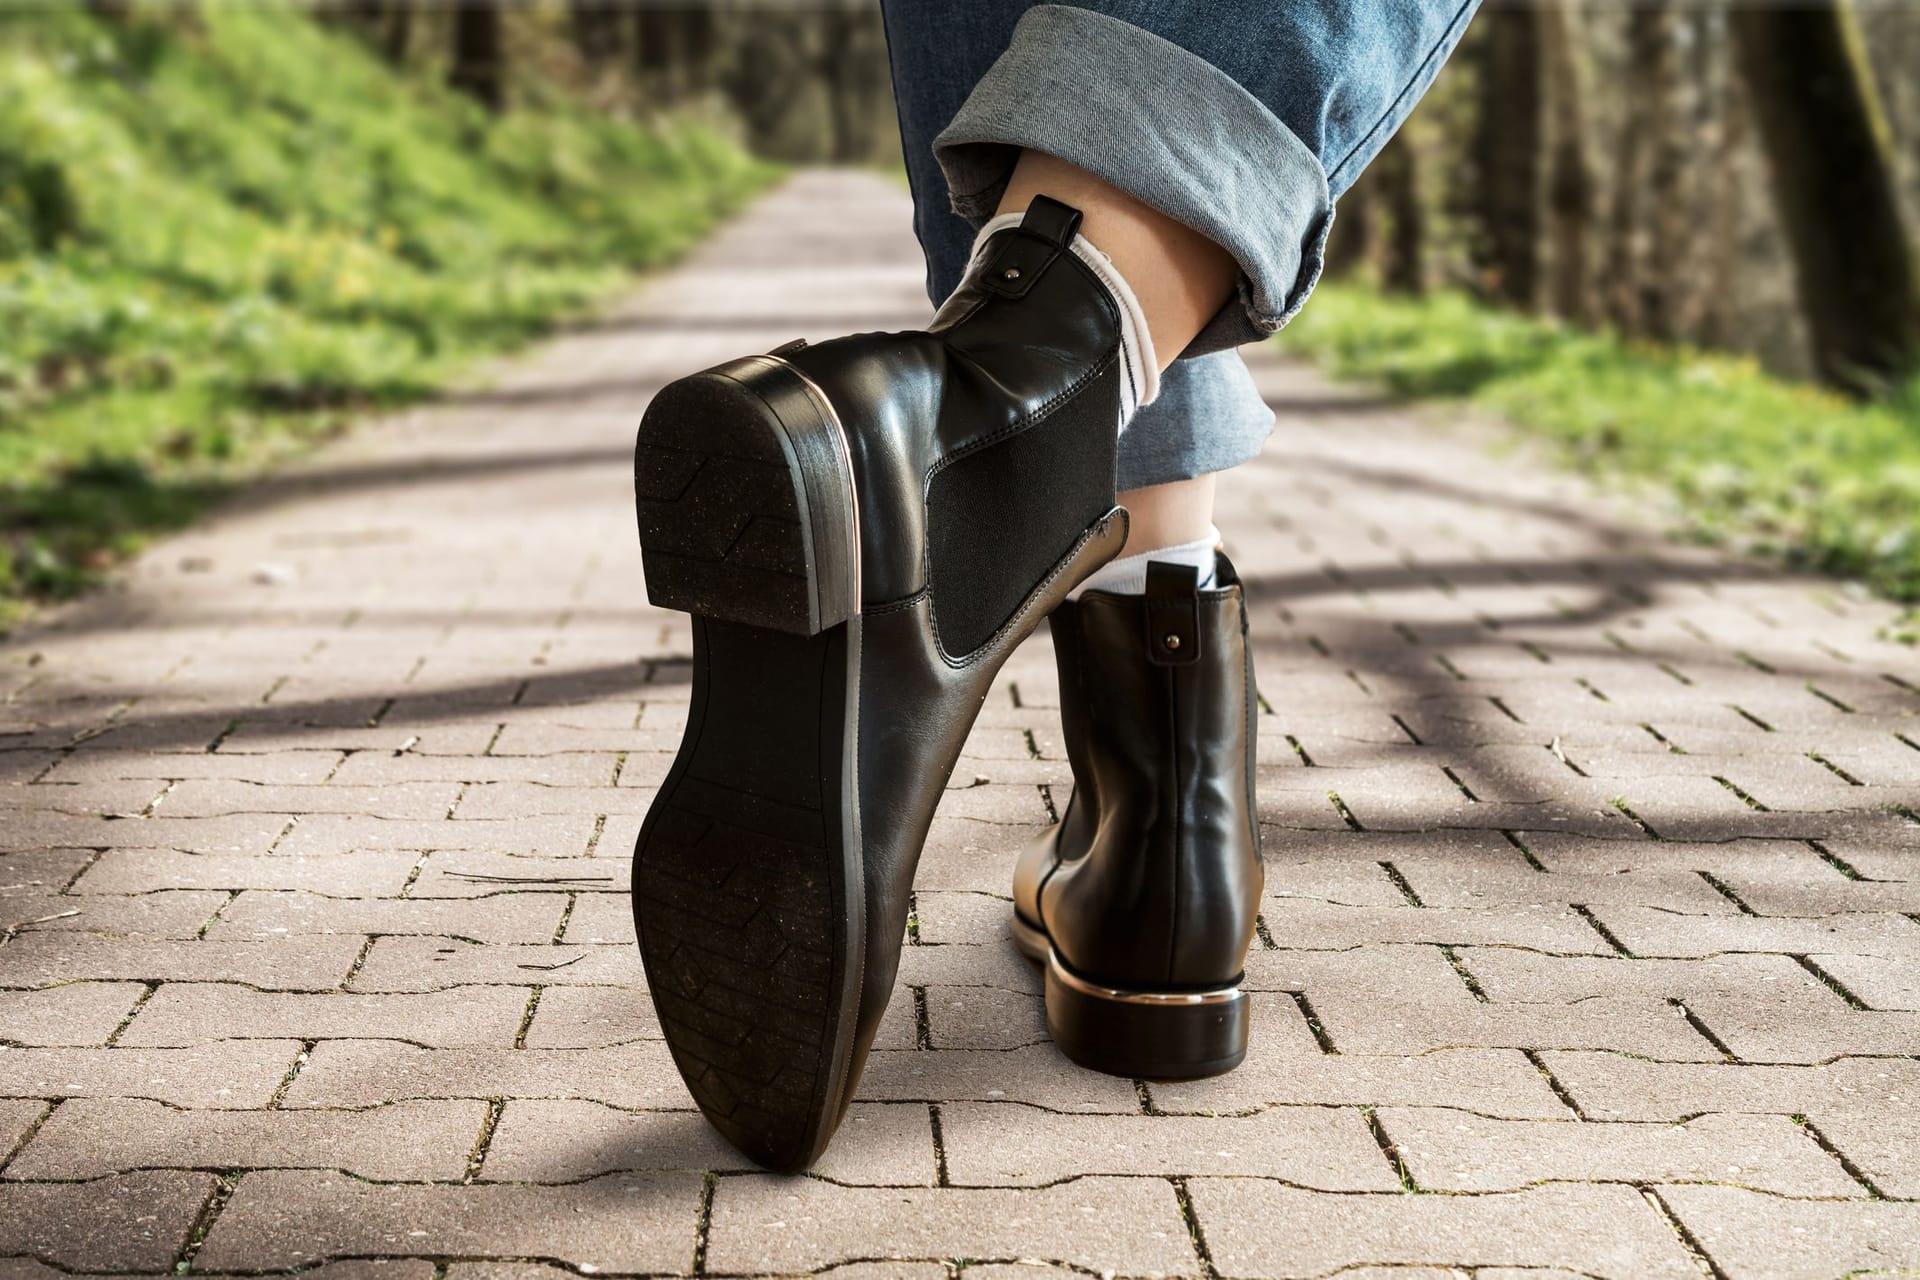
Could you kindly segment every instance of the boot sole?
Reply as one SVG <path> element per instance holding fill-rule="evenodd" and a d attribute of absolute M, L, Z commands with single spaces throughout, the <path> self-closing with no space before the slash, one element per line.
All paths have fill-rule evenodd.
<path fill-rule="evenodd" d="M 1107 987 L 1080 976 L 1065 965 L 1045 931 L 1014 912 L 1010 929 L 1017 949 L 1044 970 L 1047 1025 L 1054 1042 L 1075 1064 L 1107 1074 L 1146 1080 L 1186 1080 L 1221 1074 L 1238 1066 L 1246 1055 L 1250 1037 L 1250 1001 L 1238 983 L 1206 991 L 1156 992 Z"/>
<path fill-rule="evenodd" d="M 847 1081 L 864 964 L 865 920 L 856 759 L 860 640 L 856 508 L 843 433 L 829 403 L 798 371 L 775 357 L 751 357 L 679 381 L 660 391 L 643 418 L 636 444 L 636 497 L 649 601 L 693 615 L 694 663 L 688 721 L 678 755 L 643 824 L 634 853 L 632 903 L 647 980 L 670 1052 L 697 1104 L 722 1135 L 756 1162 L 782 1173 L 805 1169 L 830 1139 Z"/>

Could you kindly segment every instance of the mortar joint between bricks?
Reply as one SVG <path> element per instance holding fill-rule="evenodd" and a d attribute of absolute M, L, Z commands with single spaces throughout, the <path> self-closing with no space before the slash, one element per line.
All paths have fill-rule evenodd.
<path fill-rule="evenodd" d="M 1193 1205 L 1187 1179 L 1183 1176 L 1172 1176 L 1167 1179 L 1173 1189 L 1180 1214 L 1187 1227 L 1191 1244 L 1200 1267 L 1202 1276 L 1209 1280 L 1217 1280 L 1220 1274 Z"/>
<path fill-rule="evenodd" d="M 216 1222 L 237 1188 L 244 1174 L 244 1170 L 224 1170 L 216 1173 L 213 1187 L 201 1208 L 174 1265 L 174 1274 L 185 1275 L 192 1272 L 194 1262 Z"/>
<path fill-rule="evenodd" d="M 479 1177 L 500 1119 L 504 1110 L 505 1100 L 499 1096 L 486 1099 L 487 1106 L 480 1128 L 470 1152 L 462 1180 L 463 1185 L 473 1184 Z"/>
<path fill-rule="evenodd" d="M 1397 1147 L 1385 1129 L 1374 1106 L 1362 1107 L 1362 1116 L 1375 1143 L 1389 1164 L 1401 1186 L 1402 1191 L 1407 1194 L 1419 1194 L 1420 1190 Z"/>
<path fill-rule="evenodd" d="M 1834 1143 L 1825 1134 L 1810 1118 L 1804 1115 L 1794 1115 L 1793 1121 L 1807 1133 L 1810 1139 L 1838 1163 L 1844 1172 L 1865 1190 L 1871 1199 L 1884 1200 L 1889 1199 L 1880 1187 Z"/>
<path fill-rule="evenodd" d="M 54 1099 L 45 1104 L 40 1114 L 29 1123 L 12 1146 L 4 1151 L 0 1151 L 0 1174 L 2 1174 L 13 1159 L 23 1151 L 58 1108 L 65 1099 Z"/>
<path fill-rule="evenodd" d="M 1572 1093 L 1552 1071 L 1538 1050 L 1528 1048 L 1521 1051 L 1545 1082 L 1552 1093 L 1579 1121 L 1585 1121 L 1589 1118 Z"/>
<path fill-rule="evenodd" d="M 1690 1027 L 1723 1056 L 1724 1061 L 1737 1064 L 1740 1060 L 1730 1046 L 1701 1019 L 1697 1013 L 1690 1008 L 1684 1000 L 1677 998 L 1670 998 L 1667 1003 L 1679 1012 Z"/>
<path fill-rule="evenodd" d="M 544 984 L 537 983 L 532 986 L 515 1035 L 514 1049 L 526 1049 L 526 1041 L 531 1028 L 544 991 Z"/>
<path fill-rule="evenodd" d="M 160 984 L 156 982 L 150 981 L 143 984 L 143 990 L 126 1014 L 105 1040 L 104 1045 L 109 1048 L 114 1047 L 130 1025 L 155 994 Z"/>
<path fill-rule="evenodd" d="M 1568 906 L 1576 914 L 1620 956 L 1629 959 L 1637 959 L 1636 955 L 1601 921 L 1588 904 L 1575 903 Z"/>
<path fill-rule="evenodd" d="M 915 1050 L 925 1051 L 933 1049 L 929 1008 L 925 985 L 915 985 L 910 988 L 915 1020 Z"/>
<path fill-rule="evenodd" d="M 1390 861 L 1383 861 L 1376 863 L 1396 888 L 1412 907 L 1424 909 L 1425 905 L 1403 873 Z"/>
<path fill-rule="evenodd" d="M 928 1106 L 930 1134 L 935 1163 L 936 1185 L 942 1187 L 952 1186 L 949 1170 L 948 1158 L 945 1146 L 940 1103 L 930 1102 Z"/>
<path fill-rule="evenodd" d="M 708 1170 L 703 1173 L 701 1196 L 697 1210 L 694 1247 L 689 1274 L 696 1276 L 707 1275 L 707 1262 L 713 1206 L 720 1175 L 718 1171 Z"/>
<path fill-rule="evenodd" d="M 1636 1188 L 1650 1207 L 1667 1225 L 1699 1268 L 1713 1280 L 1733 1280 L 1706 1251 L 1700 1242 L 1658 1193 L 1658 1189 L 1642 1185 Z"/>
<path fill-rule="evenodd" d="M 1793 954 L 1795 962 L 1856 1011 L 1869 1011 L 1873 1008 L 1840 981 L 1806 954 Z"/>

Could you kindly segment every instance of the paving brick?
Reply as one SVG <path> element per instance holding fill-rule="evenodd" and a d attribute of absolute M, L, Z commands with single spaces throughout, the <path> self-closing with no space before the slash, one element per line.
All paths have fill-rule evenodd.
<path fill-rule="evenodd" d="M 552 985 L 599 985 L 640 984 L 644 979 L 636 948 L 601 944 L 582 946 L 546 944 L 520 945 L 486 945 L 448 937 L 377 937 L 348 987 L 357 991 L 432 991 L 473 984 Z"/>
<path fill-rule="evenodd" d="M 1435 1108 L 1383 1108 L 1376 1115 L 1418 1187 L 1424 1191 L 1491 1192 L 1518 1190 L 1537 1182 L 1707 1182 L 1735 1184 L 1786 1195 L 1844 1197 L 1861 1194 L 1861 1187 L 1802 1129 L 1785 1116 L 1707 1115 L 1684 1124 L 1497 1120 L 1462 1110 Z"/>
<path fill-rule="evenodd" d="M 895 1101 L 1014 1101 L 1062 1111 L 1128 1114 L 1138 1110 L 1138 1097 L 1128 1081 L 1077 1068 L 1049 1044 L 1004 1051 L 967 1050 L 877 1051 L 870 1056 L 860 1088 L 862 1098 Z"/>
<path fill-rule="evenodd" d="M 411 1098 L 570 1098 L 590 1100 L 628 1109 L 692 1109 L 692 1104 L 662 1041 L 642 1041 L 600 1050 L 481 1048 L 428 1049 L 391 1040 L 330 1040 L 319 1043 L 284 1099 L 288 1107 L 362 1107 Z"/>
<path fill-rule="evenodd" d="M 1010 941 L 997 941 L 989 945 L 910 946 L 903 949 L 898 980 L 906 985 L 996 988 L 1009 991 L 1039 994 L 1043 984 L 1042 972 L 1013 947 Z"/>
<path fill-rule="evenodd" d="M 1340 950 L 1380 942 L 1518 946 L 1559 953 L 1597 953 L 1611 951 L 1609 946 L 1579 914 L 1560 904 L 1520 904 L 1466 909 L 1448 908 L 1416 909 L 1404 903 L 1388 906 L 1360 906 L 1270 897 L 1262 906 L 1268 933 L 1285 948 Z"/>
<path fill-rule="evenodd" d="M 409 890 L 409 898 L 474 898 L 509 892 L 624 893 L 630 883 L 630 859 L 561 857 L 540 857 L 488 850 L 437 850 L 428 854 L 419 876 Z"/>
<path fill-rule="evenodd" d="M 409 852 L 351 852 L 326 856 L 193 854 L 168 851 L 109 849 L 75 881 L 74 891 L 81 894 L 138 894 L 175 889 L 308 891 L 341 898 L 396 895 L 406 884 L 419 857 Z"/>
<path fill-rule="evenodd" d="M 77 878 L 99 855 L 93 850 L 72 849 L 21 850 L 10 848 L 0 849 L 0 903 L 5 903 L 9 911 L 38 911 L 38 906 L 19 907 L 16 903 L 25 899 L 35 903 L 44 898 L 58 894 Z"/>
<path fill-rule="evenodd" d="M 1253 1051 L 1240 1068 L 1223 1076 L 1188 1082 L 1154 1083 L 1149 1087 L 1156 1109 L 1170 1114 L 1246 1112 L 1274 1103 L 1335 1106 L 1448 1105 L 1511 1118 L 1560 1119 L 1569 1114 L 1540 1073 L 1518 1049 L 1442 1049 L 1411 1057 L 1344 1054 L 1314 1057 L 1266 1056 Z"/>
<path fill-rule="evenodd" d="M 1483 907 L 1503 904 L 1574 903 L 1596 907 L 1605 904 L 1652 905 L 1689 914 L 1734 914 L 1738 909 L 1692 871 L 1634 871 L 1613 875 L 1535 871 L 1525 866 L 1516 851 L 1510 866 L 1464 866 L 1447 859 L 1407 856 L 1393 863 L 1424 904 L 1430 907 Z"/>
<path fill-rule="evenodd" d="M 102 1046 L 128 1016 L 147 988 L 138 983 L 74 982 L 35 990 L 0 990 L 0 1043 L 21 1046 Z M 5 951 L 0 950 L 0 980 L 10 980 Z"/>
<path fill-rule="evenodd" d="M 1839 957 L 1905 957 L 1909 966 L 1920 959 L 1920 925 L 1905 915 L 1885 912 L 1813 917 L 1707 916 L 1683 915 L 1659 907 L 1596 907 L 1594 914 L 1629 950 L 1639 956 L 1699 958 L 1730 952 L 1822 953 Z"/>
<path fill-rule="evenodd" d="M 146 1098 L 185 1108 L 257 1108 L 266 1106 L 302 1048 L 297 1041 L 247 1039 L 190 1048 L 33 1048 L 0 1050 L 0 1097 L 54 1098 L 69 1097 Z"/>
<path fill-rule="evenodd" d="M 1873 1274 L 1896 1275 L 1920 1268 L 1920 1204 L 1855 1201 L 1846 1202 L 1790 1200 L 1729 1187 L 1662 1187 L 1658 1193 L 1699 1242 L 1703 1250 L 1728 1273 L 1746 1280 L 1821 1280 L 1840 1275 Z"/>
<path fill-rule="evenodd" d="M 541 1183 L 576 1182 L 605 1173 L 632 1170 L 751 1170 L 757 1167 L 729 1146 L 697 1112 L 627 1112 L 596 1102 L 555 1100 L 508 1102 L 495 1129 L 482 1170 L 484 1180 Z M 915 1104 L 856 1104 L 852 1107 L 832 1146 L 812 1171 L 842 1184 L 933 1185 L 936 1170 L 928 1108 Z"/>
<path fill-rule="evenodd" d="M 347 752 L 356 751 L 411 752 L 426 755 L 478 756 L 485 752 L 498 730 L 497 724 L 487 723 L 413 725 L 396 719 L 389 714 L 380 727 L 292 725 L 246 719 L 220 740 L 219 753 L 254 754 L 322 750 Z"/>
<path fill-rule="evenodd" d="M 513 781 L 475 783 L 465 789 L 452 816 L 457 820 L 485 819 L 515 820 L 534 815 L 629 814 L 644 815 L 651 803 L 653 791 L 637 786 L 569 786 Z"/>
<path fill-rule="evenodd" d="M 1838 954 L 1807 948 L 1818 952 L 1811 957 L 1824 971 L 1839 981 L 1860 1000 L 1874 1009 L 1920 1011 L 1920 952 L 1906 950 L 1908 936 L 1903 932 L 1896 935 L 1901 952 L 1894 956 L 1849 945 Z"/>
<path fill-rule="evenodd" d="M 1700 1274 L 1674 1233 L 1634 1189 L 1616 1186 L 1549 1186 L 1510 1194 L 1481 1196 L 1328 1195 L 1255 1180 L 1205 1178 L 1189 1184 L 1195 1212 L 1221 1273 L 1239 1277 L 1317 1277 L 1348 1266 L 1368 1264 L 1440 1264 L 1458 1267 L 1510 1266 L 1564 1267 L 1584 1275 L 1629 1278 L 1692 1280 Z"/>
<path fill-rule="evenodd" d="M 33 1257 L 67 1271 L 143 1271 L 156 1274 L 170 1271 L 214 1185 L 212 1175 L 170 1171 L 130 1173 L 85 1183 L 0 1183 L 0 1254 Z"/>
<path fill-rule="evenodd" d="M 190 779 L 174 785 L 159 802 L 156 811 L 171 817 L 205 817 L 247 812 L 357 815 L 385 819 L 424 819 L 445 817 L 462 794 L 460 784 L 452 782 L 398 782 L 372 786 L 357 786 L 332 783 L 322 786 L 266 784 L 220 779 Z"/>
<path fill-rule="evenodd" d="M 0 1167 L 4 1167 L 33 1129 L 48 1112 L 48 1104 L 38 1100 L 17 1099 L 13 1100 L 0 1100 Z"/>
<path fill-rule="evenodd" d="M 939 1049 L 1010 1049 L 1049 1042 L 1043 999 L 1039 994 L 970 987 L 930 986 L 924 989 L 931 1047 Z"/>
<path fill-rule="evenodd" d="M 1892 1104 L 1920 1097 L 1920 1063 L 1894 1059 L 1853 1058 L 1822 1065 L 1702 1065 L 1649 1062 L 1609 1053 L 1543 1052 L 1542 1059 L 1591 1117 L 1675 1121 L 1707 1111 L 1810 1113 L 1826 1105 Z"/>
<path fill-rule="evenodd" d="M 211 941 L 267 940 L 314 935 L 415 935 L 464 938 L 486 943 L 529 943 L 549 941 L 560 924 L 567 902 L 554 895 L 499 894 L 477 900 L 403 899 L 345 899 L 307 892 L 245 891 L 223 908 L 205 937 Z"/>
<path fill-rule="evenodd" d="M 919 1259 L 1041 1256 L 1097 1272 L 1119 1269 L 1194 1276 L 1199 1270 L 1171 1187 L 1159 1180 L 1091 1178 L 1053 1187 L 1025 1191 L 949 1188 L 879 1190 L 752 1175 L 723 1179 L 715 1192 L 707 1255 L 708 1267 L 717 1272 L 773 1273 L 809 1271 L 832 1263 L 879 1258 Z"/>
<path fill-rule="evenodd" d="M 149 1167 L 197 1167 L 210 1169 L 335 1168 L 375 1181 L 460 1180 L 485 1116 L 485 1104 L 478 1101 L 403 1102 L 367 1111 L 183 1111 L 153 1102 L 137 1100 L 75 1099 L 63 1102 L 7 1168 L 6 1177 L 18 1179 L 81 1179 Z"/>
<path fill-rule="evenodd" d="M 636 937 L 632 901 L 626 892 L 580 893 L 575 895 L 561 940 L 570 944 L 613 944 L 630 947 L 636 945 Z"/>
<path fill-rule="evenodd" d="M 326 781 L 339 768 L 344 756 L 339 751 L 319 750 L 237 755 L 214 752 L 166 752 L 89 749 L 62 757 L 46 776 L 46 781 L 81 782 L 116 779 L 224 779 L 262 784 L 313 785 Z"/>
<path fill-rule="evenodd" d="M 427 994 L 377 995 L 264 992 L 229 983 L 169 983 L 158 988 L 117 1042 L 129 1046 L 188 1046 L 216 1042 L 242 1027 L 250 1036 L 301 1039 L 370 1038 L 396 1039 L 434 1047 L 511 1046 L 524 1016 L 527 993 L 509 988 L 465 987 Z"/>
<path fill-rule="evenodd" d="M 241 982 L 267 990 L 325 990 L 338 987 L 363 945 L 359 938 L 320 938 L 290 939 L 270 944 L 250 942 L 224 943 L 109 939 L 77 934 L 27 933 L 0 950 L 0 971 L 6 982 L 17 985 L 47 985 L 79 979 L 162 981 Z"/>
<path fill-rule="evenodd" d="M 14 897 L 0 900 L 0 932 L 12 928 L 24 933 L 60 933 L 83 932 L 129 938 L 182 940 L 194 938 L 218 908 L 227 901 L 228 895 L 221 891 L 159 890 L 150 893 L 122 896 L 83 894 L 52 895 L 44 898 Z"/>
<path fill-rule="evenodd" d="M 465 850 L 496 851 L 525 856 L 573 856 L 584 854 L 593 834 L 594 820 L 592 813 L 577 813 L 571 816 L 546 816 L 531 818 L 449 820 L 392 819 L 351 814 L 321 814 L 303 820 L 287 836 L 276 851 L 291 855 L 331 855 L 352 851 L 385 850 Z"/>
<path fill-rule="evenodd" d="M 38 811 L 67 814 L 130 817 L 137 817 L 165 792 L 165 784 L 158 781 L 108 781 L 82 783 L 0 783 L 0 811 L 16 814 Z"/>
<path fill-rule="evenodd" d="M 195 1260 L 210 1271 L 287 1269 L 327 1257 L 366 1255 L 485 1258 L 541 1256 L 606 1272 L 684 1272 L 691 1265 L 702 1184 L 698 1174 L 666 1173 L 619 1174 L 564 1188 L 487 1185 L 374 1186 L 334 1174 L 267 1170 L 244 1176 Z"/>
<path fill-rule="evenodd" d="M 1278 1178 L 1294 1184 L 1334 1191 L 1398 1191 L 1400 1184 L 1357 1108 L 1277 1107 L 1247 1117 L 1063 1115 L 1005 1103 L 950 1103 L 941 1107 L 943 1144 L 954 1185 L 1033 1186 L 1085 1175 L 1222 1175 Z"/>
<path fill-rule="evenodd" d="M 334 785 L 386 785 L 399 782 L 446 782 L 469 783 L 522 782 L 558 787 L 610 786 L 614 778 L 618 755 L 614 752 L 584 752 L 535 756 L 487 755 L 431 755 L 360 751 L 347 755 L 329 781 Z"/>
<path fill-rule="evenodd" d="M 1003 942 L 1011 946 L 1008 925 L 1012 909 L 1011 899 L 998 894 L 921 891 L 915 895 L 918 940 L 925 945 L 987 945 Z"/>
<path fill-rule="evenodd" d="M 525 1047 L 563 1049 L 600 1048 L 638 1040 L 658 1040 L 663 1037 L 650 997 L 642 987 L 584 986 L 555 986 L 543 989 L 524 1040 Z"/>
<path fill-rule="evenodd" d="M 1920 1056 L 1920 1013 L 1861 1011 L 1850 1008 L 1837 998 L 1809 999 L 1794 1004 L 1789 1014 L 1785 1004 L 1771 1007 L 1749 1000 L 1710 996 L 1690 1001 L 1688 1006 L 1738 1057 L 1749 1062 L 1818 1063 L 1853 1055 Z"/>
<path fill-rule="evenodd" d="M 291 814 L 254 814 L 201 818 L 156 816 L 145 818 L 116 818 L 41 812 L 10 814 L 8 837 L 10 848 L 170 849 L 183 853 L 226 854 L 264 853 L 273 846 L 290 824 Z"/>
<path fill-rule="evenodd" d="M 1775 1010 L 1780 1017 L 1791 1017 L 1810 1006 L 1839 1003 L 1817 978 L 1787 956 L 1734 954 L 1694 960 L 1640 958 L 1548 956 L 1508 948 L 1462 948 L 1457 955 L 1493 1002 L 1551 1002 L 1571 1005 L 1624 996 L 1695 1001 L 1711 997 L 1732 998 Z"/>

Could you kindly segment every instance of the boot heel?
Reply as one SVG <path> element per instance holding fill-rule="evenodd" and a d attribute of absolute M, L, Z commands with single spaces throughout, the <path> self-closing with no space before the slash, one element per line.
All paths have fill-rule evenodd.
<path fill-rule="evenodd" d="M 638 428 L 634 458 L 636 503 L 648 600 L 657 607 L 804 636 L 838 626 L 858 611 L 857 512 L 846 443 L 833 408 L 805 376 L 782 358 L 755 355 L 669 383 L 655 396 Z"/>
<path fill-rule="evenodd" d="M 1124 1077 L 1172 1080 L 1208 1076 L 1231 1070 L 1245 1058 L 1249 1038 L 1249 1008 L 1246 994 L 1237 985 L 1204 992 L 1154 993 L 1115 990 L 1094 984 L 1066 969 L 1057 953 L 1050 954 L 1046 968 L 1045 994 L 1048 1026 L 1053 1040 L 1072 1061 L 1091 1069 Z"/>

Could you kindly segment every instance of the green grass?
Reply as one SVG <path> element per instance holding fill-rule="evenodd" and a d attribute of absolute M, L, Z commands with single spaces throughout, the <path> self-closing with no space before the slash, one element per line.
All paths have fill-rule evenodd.
<path fill-rule="evenodd" d="M 497 120 L 442 88 L 393 73 L 351 38 L 321 28 L 292 3 L 208 1 L 192 10 L 162 5 L 124 27 L 96 23 L 79 5 L 0 7 L 0 620 L 25 601 L 72 594 L 155 531 L 180 525 L 240 479 L 349 421 L 356 413 L 429 395 L 475 357 L 523 343 L 684 249 L 773 174 L 714 131 L 689 121 L 644 128 L 607 119 L 548 91 Z"/>
<path fill-rule="evenodd" d="M 1365 378 L 1404 398 L 1458 398 L 1559 443 L 1574 464 L 1601 477 L 1653 482 L 1670 492 L 1676 524 L 1697 538 L 1772 554 L 1792 564 L 1863 581 L 1894 600 L 1920 601 L 1920 389 L 1886 404 L 1864 405 L 1769 375 L 1745 358 L 1639 344 L 1487 307 L 1452 292 L 1419 299 L 1387 297 L 1360 286 L 1338 282 L 1324 286 L 1278 342 L 1323 363 L 1337 376 Z"/>

